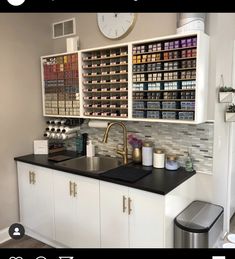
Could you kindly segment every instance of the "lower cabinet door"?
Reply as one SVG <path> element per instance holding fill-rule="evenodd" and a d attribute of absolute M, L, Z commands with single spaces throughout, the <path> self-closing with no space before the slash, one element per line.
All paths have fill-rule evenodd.
<path fill-rule="evenodd" d="M 100 181 L 100 204 L 101 226 L 101 248 L 125 248 L 129 247 L 128 226 L 128 187 L 123 186 L 106 182 Z"/>
<path fill-rule="evenodd" d="M 54 175 L 55 210 L 55 234 L 56 240 L 67 247 L 76 248 L 100 247 L 100 230 L 99 219 L 100 221 L 99 212 L 99 181 L 85 177 L 70 174 L 57 171 Z"/>
<path fill-rule="evenodd" d="M 35 231 L 40 234 L 50 239 L 54 239 L 54 208 L 53 183 L 53 176 L 52 171 L 46 168 L 40 167 L 36 167 L 35 172 L 33 188 L 35 188 L 35 201 L 34 205 L 35 215 Z"/>
<path fill-rule="evenodd" d="M 129 188 L 129 204 L 130 208 L 129 223 L 129 233 L 130 247 L 133 248 L 163 248 L 164 246 L 164 196 L 132 188 Z"/>
<path fill-rule="evenodd" d="M 75 203 L 75 197 L 73 197 L 73 187 L 74 177 L 73 175 L 58 171 L 54 171 L 54 195 L 55 217 L 55 240 L 60 243 L 68 247 L 73 247 L 76 242 L 75 236 L 76 230 Z"/>
<path fill-rule="evenodd" d="M 75 211 L 75 224 L 76 228 L 75 235 L 76 242 L 74 243 L 74 247 L 83 248 L 100 248 L 100 226 L 99 189 L 99 181 L 91 178 L 80 176 L 75 176 L 75 183 L 76 200 Z"/>
<path fill-rule="evenodd" d="M 36 166 L 20 162 L 17 162 L 18 174 L 19 191 L 20 209 L 20 220 L 24 226 L 37 233 L 45 237 L 50 239 L 54 239 L 54 214 L 53 191 L 53 175 L 51 170 L 42 167 Z"/>
<path fill-rule="evenodd" d="M 35 223 L 36 225 L 35 218 L 36 213 L 35 206 L 36 200 L 35 189 L 33 189 L 32 178 L 32 173 L 34 170 L 34 166 L 20 162 L 17 162 L 18 178 L 19 197 L 20 213 L 20 220 L 21 222 L 24 226 L 33 230 L 35 229 Z"/>

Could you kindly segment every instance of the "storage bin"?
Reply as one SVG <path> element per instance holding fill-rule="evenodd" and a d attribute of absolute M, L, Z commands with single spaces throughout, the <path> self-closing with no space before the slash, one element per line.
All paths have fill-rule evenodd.
<path fill-rule="evenodd" d="M 149 108 L 160 109 L 161 107 L 160 102 L 147 102 L 147 108 Z"/>
<path fill-rule="evenodd" d="M 160 111 L 147 111 L 147 118 L 160 119 L 161 118 L 161 114 Z"/>
<path fill-rule="evenodd" d="M 179 120 L 193 120 L 194 118 L 194 112 L 179 112 Z"/>
<path fill-rule="evenodd" d="M 176 112 L 162 112 L 162 119 L 176 119 L 177 117 L 176 116 Z"/>

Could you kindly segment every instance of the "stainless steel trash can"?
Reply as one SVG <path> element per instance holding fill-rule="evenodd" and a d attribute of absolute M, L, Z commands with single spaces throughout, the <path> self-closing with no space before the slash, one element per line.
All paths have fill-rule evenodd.
<path fill-rule="evenodd" d="M 220 236 L 223 230 L 223 207 L 213 204 L 207 202 L 199 201 L 194 201 L 179 214 L 174 220 L 174 248 L 212 248 Z"/>

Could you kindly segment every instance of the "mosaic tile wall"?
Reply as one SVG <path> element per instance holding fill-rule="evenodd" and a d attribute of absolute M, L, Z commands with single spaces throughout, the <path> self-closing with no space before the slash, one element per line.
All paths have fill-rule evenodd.
<path fill-rule="evenodd" d="M 194 168 L 197 172 L 212 173 L 213 153 L 213 144 L 214 126 L 213 122 L 207 122 L 202 124 L 196 125 L 171 124 L 163 123 L 130 122 L 125 122 L 129 134 L 132 133 L 143 140 L 149 140 L 154 143 L 155 147 L 164 149 L 166 154 L 174 154 L 178 156 L 180 165 L 183 166 L 187 155 L 187 151 L 189 150 L 194 162 Z M 81 133 L 88 133 L 90 139 L 92 139 L 96 147 L 96 152 L 102 155 L 117 156 L 116 151 L 117 144 L 123 144 L 123 136 L 121 127 L 117 126 L 112 127 L 109 133 L 108 143 L 102 143 L 103 136 L 105 129 L 101 128 L 92 128 L 88 127 L 88 121 L 87 119 L 81 127 Z M 131 156 L 132 148 L 128 143 L 129 156 Z"/>

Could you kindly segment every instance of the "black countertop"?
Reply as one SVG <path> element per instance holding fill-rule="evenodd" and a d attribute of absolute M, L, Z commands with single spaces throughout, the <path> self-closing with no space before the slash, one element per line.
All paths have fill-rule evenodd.
<path fill-rule="evenodd" d="M 126 166 L 139 169 L 141 170 L 151 172 L 148 175 L 133 183 L 128 182 L 109 178 L 105 177 L 100 174 L 91 173 L 82 171 L 74 170 L 70 169 L 62 168 L 55 162 L 48 160 L 48 155 L 37 155 L 32 154 L 24 156 L 14 158 L 17 161 L 28 163 L 34 165 L 40 166 L 70 173 L 84 176 L 118 184 L 134 188 L 151 192 L 163 195 L 165 195 L 174 189 L 182 183 L 193 176 L 197 172 L 187 172 L 184 168 L 180 168 L 175 171 L 171 171 L 164 169 L 158 169 L 151 167 L 145 167 L 141 165 L 138 165 L 131 163 Z M 78 156 L 75 152 L 67 151 L 59 154 L 70 156 L 72 159 Z M 112 170 L 121 171 L 124 166 L 120 167 Z M 54 154 L 50 156 L 54 156 Z"/>

